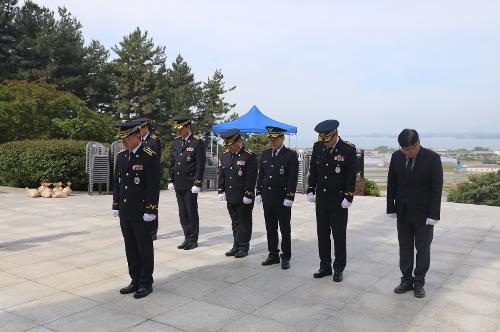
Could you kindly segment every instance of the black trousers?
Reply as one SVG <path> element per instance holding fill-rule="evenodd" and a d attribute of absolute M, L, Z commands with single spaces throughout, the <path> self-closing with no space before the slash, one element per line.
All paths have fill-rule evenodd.
<path fill-rule="evenodd" d="M 156 219 L 150 222 L 147 222 L 150 224 L 150 228 L 151 234 L 153 238 L 157 236 L 158 230 L 158 211 L 157 209 L 156 215 Z"/>
<path fill-rule="evenodd" d="M 132 280 L 132 284 L 142 287 L 151 287 L 153 282 L 154 256 L 153 245 L 149 222 L 145 222 L 142 218 L 139 220 L 128 220 L 120 218 L 120 224 L 124 240 L 129 273 Z"/>
<path fill-rule="evenodd" d="M 329 268 L 332 262 L 331 253 L 331 240 L 330 235 L 333 234 L 335 259 L 333 263 L 333 269 L 337 272 L 342 272 L 346 265 L 346 232 L 348 217 L 348 209 L 339 208 L 335 209 L 322 209 L 317 206 L 316 207 L 317 233 L 319 254 L 322 268 Z"/>
<path fill-rule="evenodd" d="M 278 257 L 279 253 L 278 245 L 279 241 L 278 234 L 278 224 L 282 235 L 281 249 L 282 253 L 281 256 L 283 260 L 290 260 L 291 254 L 291 208 L 284 206 L 281 204 L 265 204 L 264 202 L 263 207 L 266 227 L 267 235 L 268 248 L 270 255 Z"/>
<path fill-rule="evenodd" d="M 185 239 L 190 242 L 196 243 L 198 242 L 199 228 L 199 219 L 197 197 L 198 199 L 198 194 L 193 194 L 190 189 L 188 190 L 175 190 L 178 205 L 180 222 L 184 233 Z"/>
<path fill-rule="evenodd" d="M 400 258 L 400 269 L 402 273 L 401 282 L 412 283 L 416 286 L 423 286 L 425 283 L 425 277 L 430 265 L 430 247 L 433 237 L 433 230 L 434 226 L 430 225 L 425 225 L 425 221 L 413 222 L 404 217 L 400 221 L 399 218 L 397 224 Z M 413 272 L 414 260 L 414 246 L 416 249 L 416 264 L 414 272 Z"/>
<path fill-rule="evenodd" d="M 254 203 L 248 204 L 234 204 L 228 202 L 227 207 L 232 223 L 232 228 L 234 241 L 233 248 L 237 248 L 241 251 L 248 251 L 252 232 L 252 214 Z"/>

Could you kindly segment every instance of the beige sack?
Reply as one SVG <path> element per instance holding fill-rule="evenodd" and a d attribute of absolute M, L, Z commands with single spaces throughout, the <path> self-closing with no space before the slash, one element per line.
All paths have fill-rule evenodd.
<path fill-rule="evenodd" d="M 46 187 L 41 194 L 42 197 L 45 198 L 51 198 L 52 196 L 52 190 L 50 188 Z"/>
<path fill-rule="evenodd" d="M 68 182 L 67 185 L 67 187 L 63 188 L 63 192 L 66 192 L 68 196 L 71 195 L 72 191 L 71 187 L 69 186 L 71 186 L 71 182 Z"/>
<path fill-rule="evenodd" d="M 36 198 L 41 196 L 41 195 L 38 189 L 32 189 L 26 188 L 26 190 L 28 197 L 32 198 Z"/>
<path fill-rule="evenodd" d="M 57 191 L 52 194 L 52 198 L 65 198 L 67 197 L 67 193 L 62 191 Z"/>

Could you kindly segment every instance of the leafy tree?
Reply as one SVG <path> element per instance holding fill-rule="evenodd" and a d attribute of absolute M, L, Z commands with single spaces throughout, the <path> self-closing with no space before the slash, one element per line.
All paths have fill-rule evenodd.
<path fill-rule="evenodd" d="M 85 103 L 73 94 L 57 90 L 55 86 L 44 83 L 21 81 L 8 81 L 0 85 L 0 143 L 14 140 L 63 138 L 93 140 L 105 142 L 111 142 L 114 131 L 113 127 L 114 121 L 110 116 L 96 113 L 85 106 Z"/>
<path fill-rule="evenodd" d="M 468 182 L 459 183 L 455 188 L 451 189 L 447 197 L 448 201 L 452 202 L 485 205 L 496 206 L 500 206 L 500 172 L 490 173 L 476 175 L 471 175 Z"/>

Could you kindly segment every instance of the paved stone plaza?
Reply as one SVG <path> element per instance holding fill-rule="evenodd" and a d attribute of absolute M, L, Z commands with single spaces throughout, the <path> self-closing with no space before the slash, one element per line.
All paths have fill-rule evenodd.
<path fill-rule="evenodd" d="M 155 274 L 154 292 L 144 299 L 136 300 L 130 295 L 120 295 L 118 290 L 129 283 L 123 242 L 118 220 L 111 217 L 111 196 L 78 193 L 66 199 L 28 199 L 23 190 L 0 187 L 0 331 L 260 331 L 500 331 L 500 208 L 447 203 L 443 204 L 441 222 L 436 226 L 431 257 L 431 266 L 426 285 L 427 297 L 419 300 L 411 293 L 395 295 L 392 290 L 399 283 L 398 252 L 395 221 L 385 216 L 385 198 L 356 197 L 350 212 L 348 228 L 348 260 L 343 283 L 334 283 L 331 278 L 313 279 L 312 274 L 319 266 L 316 243 L 314 207 L 298 194 L 292 212 L 292 269 L 283 272 L 278 265 L 264 267 L 259 264 L 268 255 L 262 207 L 257 205 L 254 210 L 254 228 L 249 256 L 243 259 L 228 258 L 223 255 L 232 245 L 230 222 L 224 203 L 216 200 L 216 192 L 200 193 L 200 247 L 191 251 L 177 250 L 176 246 L 183 240 L 174 193 L 162 191 L 160 199 L 160 223 L 159 240 L 155 242 Z"/>

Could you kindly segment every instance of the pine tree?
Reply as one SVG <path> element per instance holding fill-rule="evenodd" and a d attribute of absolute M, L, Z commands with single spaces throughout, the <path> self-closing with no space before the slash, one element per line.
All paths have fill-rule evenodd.
<path fill-rule="evenodd" d="M 84 61 L 87 72 L 87 84 L 85 88 L 85 100 L 89 108 L 101 112 L 115 115 L 112 108 L 113 97 L 115 92 L 112 80 L 112 67 L 110 63 L 108 63 L 109 53 L 104 46 L 94 39 L 86 48 Z"/>
<path fill-rule="evenodd" d="M 216 70 L 212 78 L 210 78 L 202 85 L 202 96 L 199 109 L 195 116 L 196 121 L 199 131 L 204 134 L 205 138 L 209 135 L 212 125 L 225 119 L 228 114 L 235 106 L 235 104 L 228 103 L 225 99 L 226 94 L 234 90 L 236 86 L 228 88 L 225 87 L 224 77 L 221 70 Z"/>
<path fill-rule="evenodd" d="M 137 27 L 136 30 L 123 38 L 119 45 L 112 48 L 118 57 L 112 64 L 116 91 L 114 106 L 121 118 L 128 119 L 137 116 L 149 116 L 163 106 L 161 90 L 158 88 L 158 84 L 164 74 L 166 57 L 165 52 L 165 47 L 155 47 L 152 38 L 148 38 L 147 31 L 143 33 Z"/>
<path fill-rule="evenodd" d="M 0 82 L 5 81 L 3 80 L 14 78 L 17 71 L 17 66 L 12 55 L 18 36 L 17 32 L 15 28 L 14 19 L 18 10 L 17 4 L 17 0 L 0 0 Z"/>

